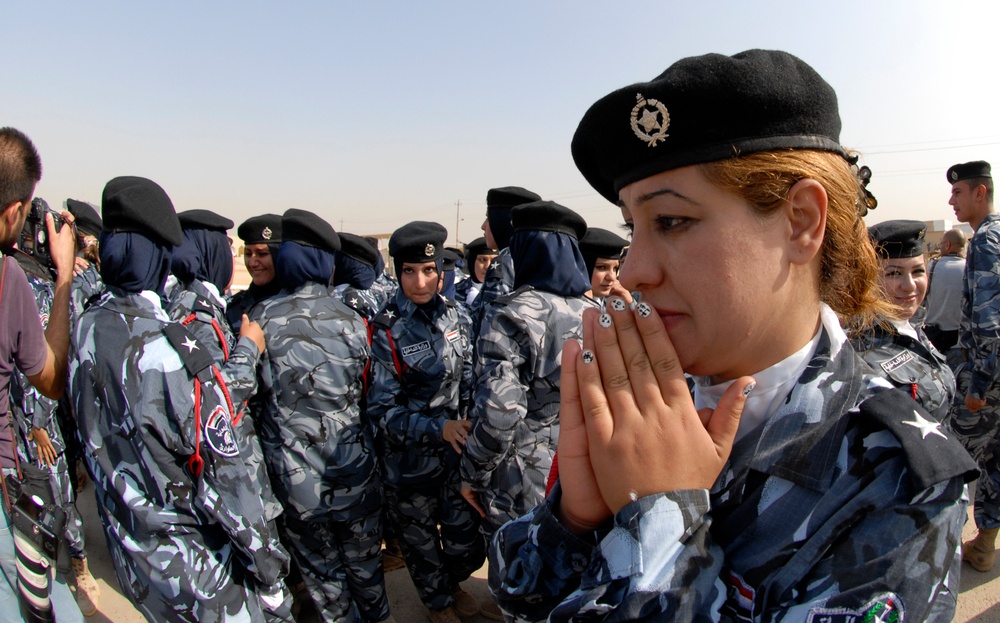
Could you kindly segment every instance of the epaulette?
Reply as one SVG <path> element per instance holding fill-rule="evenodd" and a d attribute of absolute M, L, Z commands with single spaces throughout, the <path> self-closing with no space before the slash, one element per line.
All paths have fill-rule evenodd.
<path fill-rule="evenodd" d="M 215 361 L 208 351 L 186 327 L 179 323 L 172 322 L 164 325 L 163 332 L 174 349 L 180 357 L 185 367 L 192 376 L 204 382 L 212 379 L 211 367 Z"/>
<path fill-rule="evenodd" d="M 967 483 L 979 477 L 979 469 L 968 453 L 944 426 L 902 391 L 893 389 L 879 392 L 859 405 L 862 422 L 869 418 L 878 422 L 893 433 L 903 448 L 908 465 L 916 477 L 921 488 L 925 489 L 945 480 L 958 477 Z"/>
<path fill-rule="evenodd" d="M 213 316 L 213 306 L 200 295 L 196 297 L 191 310 L 192 313 L 203 313 Z"/>
<path fill-rule="evenodd" d="M 390 304 L 377 315 L 373 321 L 373 324 L 384 329 L 390 329 L 399 318 L 399 312 L 398 307 L 394 304 Z"/>

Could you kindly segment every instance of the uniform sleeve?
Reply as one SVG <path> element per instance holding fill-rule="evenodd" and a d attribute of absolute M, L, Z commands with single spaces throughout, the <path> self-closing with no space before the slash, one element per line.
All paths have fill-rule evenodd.
<path fill-rule="evenodd" d="M 991 386 L 1000 382 L 1000 363 L 997 358 L 1000 353 L 1000 226 L 990 223 L 981 234 L 974 237 L 972 243 L 975 247 L 971 255 L 973 263 L 968 279 L 968 284 L 966 308 L 970 315 L 968 329 L 971 339 L 965 341 L 966 346 L 971 342 L 972 348 L 968 354 L 972 373 L 969 395 L 982 399 Z"/>
<path fill-rule="evenodd" d="M 220 370 L 230 394 L 236 413 L 241 412 L 250 398 L 257 390 L 257 365 L 261 355 L 252 339 L 248 337 L 241 337 L 229 358 Z"/>
<path fill-rule="evenodd" d="M 509 308 L 501 308 L 479 341 L 477 379 L 472 410 L 473 422 L 461 462 L 462 481 L 480 490 L 488 486 L 491 474 L 505 457 L 513 444 L 516 427 L 526 416 L 528 386 L 522 378 L 522 368 L 529 359 L 530 347 L 527 328 L 509 313 Z"/>
<path fill-rule="evenodd" d="M 415 444 L 425 447 L 436 447 L 442 444 L 442 431 L 446 418 L 446 411 L 438 409 L 433 410 L 415 403 L 404 389 L 397 373 L 385 330 L 380 328 L 374 332 L 372 339 L 372 380 L 369 389 L 368 416 L 380 433 L 384 444 L 390 448 L 402 448 L 408 445 Z M 433 416 L 431 411 L 436 411 L 439 415 Z"/>

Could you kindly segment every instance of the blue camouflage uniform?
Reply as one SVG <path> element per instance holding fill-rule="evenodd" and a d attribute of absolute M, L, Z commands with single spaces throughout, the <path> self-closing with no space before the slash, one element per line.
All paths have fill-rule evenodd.
<path fill-rule="evenodd" d="M 891 389 L 854 353 L 835 320 L 822 329 L 809 362 L 788 396 L 765 422 L 738 439 L 713 489 L 672 491 L 640 498 L 622 508 L 605 529 L 575 537 L 554 517 L 561 493 L 558 484 L 546 502 L 500 530 L 490 549 L 490 589 L 515 621 L 753 621 L 770 622 L 951 621 L 959 589 L 960 539 L 966 511 L 964 481 L 974 476 L 974 467 L 966 454 L 938 423 L 907 396 Z"/>
<path fill-rule="evenodd" d="M 109 547 L 122 591 L 147 618 L 158 621 L 264 621 L 259 596 L 277 593 L 289 559 L 268 524 L 260 496 L 233 435 L 229 402 L 242 402 L 255 388 L 256 345 L 248 337 L 240 340 L 220 374 L 231 396 L 227 399 L 218 378 L 199 372 L 199 381 L 184 363 L 205 346 L 188 334 L 183 344 L 173 344 L 167 333 L 181 327 L 170 321 L 155 291 L 128 294 L 112 286 L 84 313 L 72 335 L 79 356 L 71 364 L 71 384 L 82 438 Z"/>
<path fill-rule="evenodd" d="M 979 465 L 981 472 L 975 496 L 975 521 L 980 530 L 1000 527 L 1000 362 L 1000 268 L 1000 215 L 990 212 L 982 222 L 968 244 L 959 345 L 965 354 L 965 361 L 956 370 L 957 386 L 956 397 L 950 415 L 950 427 Z M 986 405 L 973 414 L 965 408 L 964 400 L 967 395 L 986 400 Z"/>
<path fill-rule="evenodd" d="M 210 348 L 216 361 L 225 361 L 235 342 L 234 334 L 226 317 L 227 303 L 214 285 L 201 280 L 196 279 L 186 283 L 180 283 L 171 290 L 166 310 L 172 320 L 185 324 L 198 340 Z"/>
<path fill-rule="evenodd" d="M 286 541 L 296 559 L 313 602 L 324 620 L 347 621 L 381 621 L 389 615 L 380 554 L 382 497 L 373 438 L 362 420 L 360 406 L 364 399 L 364 373 L 370 353 L 364 320 L 339 300 L 332 287 L 311 280 L 290 292 L 286 291 L 257 305 L 252 312 L 267 336 L 267 346 L 260 365 L 260 438 L 276 495 L 284 506 L 283 524 Z"/>
<path fill-rule="evenodd" d="M 371 383 L 369 391 L 368 416 L 378 427 L 381 437 L 383 479 L 387 505 L 408 567 L 423 604 L 431 610 L 442 610 L 453 605 L 453 594 L 459 583 L 467 579 L 485 561 L 485 543 L 479 531 L 479 517 L 462 496 L 458 468 L 460 455 L 441 437 L 445 421 L 464 418 L 471 398 L 472 374 L 472 354 L 468 321 L 461 320 L 458 306 L 438 295 L 432 305 L 418 306 L 399 290 L 394 301 L 378 316 L 373 325 Z"/>
<path fill-rule="evenodd" d="M 514 266 L 509 247 L 501 249 L 488 268 L 479 295 L 474 299 L 470 312 L 473 324 L 472 329 L 475 340 L 474 349 L 478 347 L 478 341 L 484 331 L 490 327 L 491 318 L 500 299 L 512 293 L 514 289 Z"/>
<path fill-rule="evenodd" d="M 479 493 L 480 501 L 487 512 L 483 531 L 490 535 L 505 522 L 522 515 L 544 499 L 545 487 L 559 435 L 559 390 L 562 347 L 568 339 L 582 339 L 582 311 L 595 303 L 583 295 L 574 297 L 552 294 L 526 285 L 511 294 L 496 300 L 491 325 L 483 329 L 476 355 L 476 385 L 472 413 L 473 424 L 462 459 L 461 472 L 463 482 Z"/>
<path fill-rule="evenodd" d="M 852 345 L 858 353 L 876 372 L 884 377 L 894 386 L 909 394 L 940 422 L 946 422 L 955 393 L 955 379 L 944 355 L 937 350 L 926 336 L 921 327 L 909 324 L 909 330 L 915 332 L 916 338 L 893 327 L 889 320 L 874 325 L 871 330 L 852 336 Z M 902 324 L 907 321 L 895 321 Z"/>
<path fill-rule="evenodd" d="M 343 284 L 335 287 L 335 291 L 340 300 L 364 318 L 366 322 L 372 321 L 385 305 L 380 296 L 381 292 L 371 289 L 358 288 L 345 284 Z"/>

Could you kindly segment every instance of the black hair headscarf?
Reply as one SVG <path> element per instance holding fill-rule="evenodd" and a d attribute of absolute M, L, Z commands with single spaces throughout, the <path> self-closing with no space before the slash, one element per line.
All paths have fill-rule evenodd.
<path fill-rule="evenodd" d="M 369 289 L 377 276 L 375 268 L 355 258 L 338 251 L 335 255 L 335 261 L 336 269 L 333 280 L 333 286 L 346 285 L 360 289 Z"/>
<path fill-rule="evenodd" d="M 183 230 L 184 243 L 173 252 L 171 270 L 181 283 L 189 283 L 195 279 L 213 284 L 221 294 L 230 282 L 233 272 L 233 257 L 229 239 L 225 232 L 200 228 Z"/>
<path fill-rule="evenodd" d="M 592 288 L 576 238 L 565 233 L 525 229 L 516 231 L 512 234 L 509 246 L 514 266 L 514 285 L 515 289 L 523 285 L 530 285 L 539 290 L 563 296 L 580 296 Z"/>
<path fill-rule="evenodd" d="M 136 293 L 146 290 L 153 291 L 163 297 L 166 280 L 170 272 L 172 248 L 136 232 L 111 232 L 106 230 L 101 233 L 99 245 L 100 260 L 100 274 L 105 284 L 116 287 L 128 293 Z"/>
<path fill-rule="evenodd" d="M 285 290 L 294 290 L 309 282 L 315 282 L 325 285 L 329 285 L 334 272 L 335 262 L 334 253 L 320 248 L 302 245 L 289 241 L 282 242 L 275 260 L 276 278 Z"/>

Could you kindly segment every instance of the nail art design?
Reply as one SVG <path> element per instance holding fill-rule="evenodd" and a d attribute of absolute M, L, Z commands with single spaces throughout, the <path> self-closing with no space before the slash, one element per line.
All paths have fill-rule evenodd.
<path fill-rule="evenodd" d="M 593 363 L 595 358 L 593 352 L 589 350 L 583 350 L 582 355 L 583 362 L 588 364 Z"/>
<path fill-rule="evenodd" d="M 750 384 L 746 386 L 742 392 L 742 394 L 744 398 L 748 397 L 755 387 L 756 386 L 756 382 L 751 382 Z"/>
<path fill-rule="evenodd" d="M 651 315 L 652 311 L 651 307 L 645 302 L 642 302 L 637 305 L 636 310 L 641 317 L 645 318 Z"/>
<path fill-rule="evenodd" d="M 610 304 L 613 310 L 618 311 L 623 311 L 626 309 L 626 305 L 623 299 L 617 297 L 613 297 L 608 300 L 610 300 Z"/>
<path fill-rule="evenodd" d="M 599 323 L 602 327 L 606 328 L 610 328 L 612 325 L 612 321 L 611 316 L 603 312 L 599 317 Z"/>

